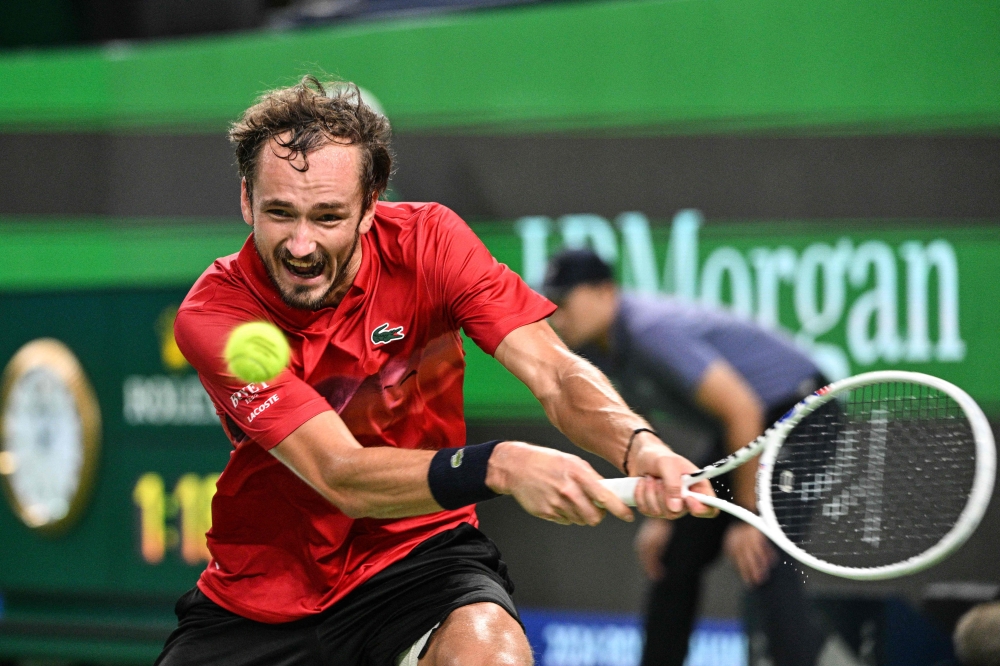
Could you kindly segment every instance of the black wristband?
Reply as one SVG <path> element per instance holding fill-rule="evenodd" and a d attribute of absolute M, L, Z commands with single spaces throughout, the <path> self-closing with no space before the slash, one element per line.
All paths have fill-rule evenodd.
<path fill-rule="evenodd" d="M 456 509 L 500 496 L 486 485 L 486 478 L 489 460 L 494 448 L 501 440 L 457 448 L 448 448 L 439 450 L 432 459 L 428 473 L 428 481 L 431 493 L 437 503 L 445 509 Z"/>
<path fill-rule="evenodd" d="M 629 439 L 625 452 L 623 462 L 623 470 L 627 477 L 629 475 L 628 462 L 628 458 L 636 436 L 642 432 L 648 432 L 659 438 L 658 433 L 651 429 L 646 427 L 642 427 L 635 429 Z"/>

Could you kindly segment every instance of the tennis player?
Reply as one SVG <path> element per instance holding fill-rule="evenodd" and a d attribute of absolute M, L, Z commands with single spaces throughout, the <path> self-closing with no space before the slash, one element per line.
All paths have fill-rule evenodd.
<path fill-rule="evenodd" d="M 477 530 L 475 502 L 510 494 L 532 515 L 562 524 L 597 525 L 607 512 L 632 521 L 630 510 L 599 484 L 600 476 L 579 457 L 510 440 L 466 445 L 462 396 L 464 362 L 460 329 L 529 387 L 555 425 L 580 447 L 600 455 L 628 474 L 641 477 L 636 508 L 648 517 L 713 516 L 716 511 L 680 494 L 680 476 L 697 468 L 672 451 L 629 409 L 600 372 L 566 348 L 545 321 L 555 308 L 494 259 L 460 218 L 442 205 L 380 202 L 392 168 L 389 123 L 366 106 L 354 86 L 325 87 L 308 77 L 299 84 L 267 93 L 230 129 L 242 178 L 242 215 L 254 231 L 239 253 L 216 260 L 192 288 L 176 316 L 175 338 L 211 396 L 233 448 L 213 501 L 208 545 L 212 558 L 197 585 L 177 602 L 178 623 L 157 663 L 165 665 L 429 665 L 531 664 L 531 652 L 511 599 L 513 587 L 494 543 Z M 286 332 L 292 347 L 291 367 L 272 382 L 244 385 L 225 371 L 221 351 L 233 326 L 251 320 L 270 320 Z M 711 494 L 707 481 L 696 489 Z"/>

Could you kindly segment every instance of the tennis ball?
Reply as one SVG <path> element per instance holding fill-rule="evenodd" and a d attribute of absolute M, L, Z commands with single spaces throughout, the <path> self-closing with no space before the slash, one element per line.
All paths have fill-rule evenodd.
<path fill-rule="evenodd" d="M 256 321 L 242 324 L 234 328 L 225 346 L 224 356 L 230 372 L 240 379 L 249 383 L 265 382 L 271 380 L 281 373 L 288 364 L 290 357 L 289 344 L 280 329 L 271 323 L 263 321 Z"/>

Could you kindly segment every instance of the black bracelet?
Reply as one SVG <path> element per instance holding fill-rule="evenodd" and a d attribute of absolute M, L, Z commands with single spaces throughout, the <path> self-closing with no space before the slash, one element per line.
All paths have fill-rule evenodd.
<path fill-rule="evenodd" d="M 623 465 L 623 470 L 626 476 L 629 476 L 628 462 L 628 458 L 636 436 L 642 432 L 648 432 L 659 438 L 658 432 L 646 427 L 641 427 L 634 430 L 631 435 L 628 442 L 624 456 Z"/>
<path fill-rule="evenodd" d="M 486 485 L 486 478 L 489 460 L 494 448 L 501 440 L 457 448 L 448 448 L 439 450 L 432 459 L 428 473 L 428 482 L 432 496 L 439 505 L 446 509 L 456 509 L 500 496 Z"/>

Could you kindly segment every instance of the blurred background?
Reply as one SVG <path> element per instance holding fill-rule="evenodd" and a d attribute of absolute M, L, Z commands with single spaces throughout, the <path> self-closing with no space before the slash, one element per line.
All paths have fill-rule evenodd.
<path fill-rule="evenodd" d="M 207 558 L 204 540 L 215 477 L 226 464 L 229 446 L 206 395 L 172 340 L 172 315 L 193 281 L 216 257 L 237 251 L 248 232 L 239 215 L 239 181 L 225 129 L 261 92 L 313 72 L 354 81 L 393 124 L 398 167 L 391 183 L 391 199 L 442 202 L 467 219 L 496 257 L 538 287 L 548 257 L 563 246 L 589 245 L 616 267 L 624 288 L 726 307 L 794 337 L 831 378 L 888 367 L 940 375 L 969 391 L 996 425 L 1000 412 L 1000 4 L 980 1 L 625 0 L 609 2 L 536 2 L 522 0 L 3 0 L 0 11 L 0 363 L 37 338 L 57 338 L 78 361 L 94 399 L 76 372 L 57 401 L 34 416 L 56 430 L 74 408 L 99 414 L 100 433 L 82 437 L 82 477 L 23 478 L 0 450 L 7 500 L 0 507 L 0 662 L 12 664 L 151 664 L 174 623 L 173 601 L 194 583 Z M 561 527 L 526 517 L 512 500 L 482 504 L 481 520 L 508 560 L 540 665 L 625 666 L 637 665 L 642 638 L 638 622 L 646 583 L 631 546 L 635 527 L 610 520 L 597 528 Z M 889 583 L 850 584 L 811 573 L 806 583 L 861 664 L 953 664 L 949 637 L 960 612 L 1000 591 L 1000 512 L 991 508 L 975 536 L 952 558 L 926 573 Z M 467 340 L 466 407 L 470 440 L 519 439 L 571 450 L 523 386 Z M 754 633 L 743 619 L 737 575 L 722 560 L 712 569 L 688 666 L 743 666 Z M 11 490 L 15 483 L 66 496 L 63 518 L 24 515 Z M 656 426 L 680 447 L 697 447 L 704 435 L 664 413 Z M 17 364 L 8 365 L 1 414 L 34 408 L 8 399 Z"/>

